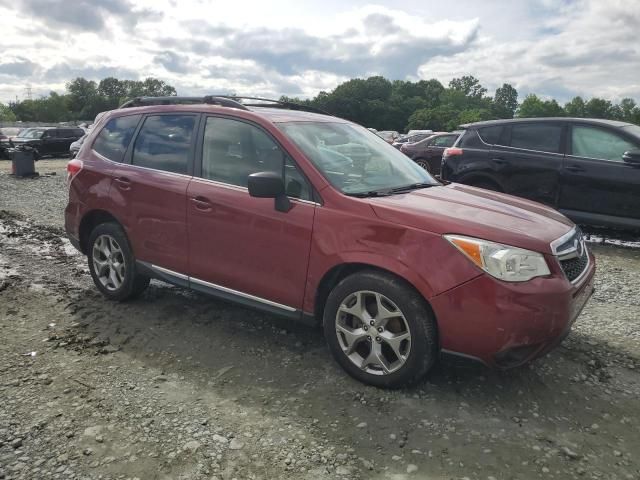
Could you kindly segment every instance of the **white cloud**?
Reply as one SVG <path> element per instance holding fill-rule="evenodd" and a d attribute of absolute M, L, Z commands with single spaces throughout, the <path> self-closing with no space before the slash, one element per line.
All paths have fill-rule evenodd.
<path fill-rule="evenodd" d="M 631 9 L 629 1 L 563 0 L 533 0 L 518 2 L 458 0 L 455 4 L 436 1 L 398 0 L 389 6 L 354 4 L 333 0 L 294 2 L 290 0 L 215 2 L 203 0 L 82 0 L 71 4 L 63 0 L 0 0 L 1 50 L 6 53 L 0 59 L 0 101 L 22 96 L 28 83 L 36 95 L 64 89 L 64 83 L 77 75 L 98 80 L 107 74 L 125 78 L 158 77 L 175 86 L 182 95 L 228 91 L 245 94 L 314 96 L 321 90 L 329 90 L 350 77 L 382 74 L 390 78 L 437 78 L 446 83 L 455 76 L 475 75 L 490 91 L 505 82 L 512 83 L 522 93 L 535 92 L 565 100 L 576 94 L 616 99 L 626 96 L 640 97 L 640 43 L 635 40 L 640 19 L 640 9 Z"/>

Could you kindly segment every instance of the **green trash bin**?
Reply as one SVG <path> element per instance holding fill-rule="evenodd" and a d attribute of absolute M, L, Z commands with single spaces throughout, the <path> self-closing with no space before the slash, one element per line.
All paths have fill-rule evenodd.
<path fill-rule="evenodd" d="M 36 175 L 34 153 L 32 150 L 15 150 L 12 155 L 12 172 L 15 176 L 20 177 L 32 176 Z"/>

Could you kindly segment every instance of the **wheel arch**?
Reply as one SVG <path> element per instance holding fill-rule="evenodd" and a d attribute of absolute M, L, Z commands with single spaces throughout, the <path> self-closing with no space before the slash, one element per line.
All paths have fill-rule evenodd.
<path fill-rule="evenodd" d="M 109 222 L 116 223 L 122 227 L 123 227 L 122 223 L 112 214 L 104 210 L 96 209 L 88 212 L 84 215 L 80 223 L 79 230 L 79 242 L 82 253 L 87 254 L 87 244 L 90 235 L 94 228 L 98 225 Z"/>
<path fill-rule="evenodd" d="M 437 324 L 437 318 L 433 309 L 427 298 L 421 289 L 416 286 L 416 279 L 408 279 L 407 275 L 403 275 L 390 269 L 373 264 L 361 262 L 345 262 L 334 266 L 327 271 L 319 282 L 315 292 L 314 305 L 314 314 L 317 324 L 321 325 L 323 322 L 324 310 L 327 299 L 331 291 L 340 281 L 349 276 L 362 271 L 375 271 L 391 275 L 404 283 L 421 297 L 425 305 L 431 313 Z"/>

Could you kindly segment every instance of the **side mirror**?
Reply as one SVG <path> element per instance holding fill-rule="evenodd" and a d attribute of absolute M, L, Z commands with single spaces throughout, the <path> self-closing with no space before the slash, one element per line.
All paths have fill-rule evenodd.
<path fill-rule="evenodd" d="M 281 176 L 275 172 L 266 171 L 250 174 L 248 177 L 248 189 L 250 196 L 258 198 L 275 198 L 275 209 L 282 212 L 288 212 L 291 208 L 291 203 L 286 194 L 284 183 Z"/>
<path fill-rule="evenodd" d="M 622 156 L 623 161 L 630 164 L 640 166 L 640 150 L 633 150 L 631 151 L 626 151 Z"/>

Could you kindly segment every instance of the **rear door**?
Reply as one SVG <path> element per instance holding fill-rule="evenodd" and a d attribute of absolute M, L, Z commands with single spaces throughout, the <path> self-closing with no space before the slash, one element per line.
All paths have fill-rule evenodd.
<path fill-rule="evenodd" d="M 116 204 L 119 216 L 128 228 L 129 237 L 136 258 L 147 263 L 182 274 L 188 269 L 188 247 L 186 221 L 186 191 L 192 175 L 196 132 L 200 117 L 198 114 L 180 113 L 176 114 L 157 114 L 147 115 L 140 126 L 124 163 L 118 165 L 114 171 L 110 195 Z"/>
<path fill-rule="evenodd" d="M 556 207 L 558 202 L 560 172 L 563 164 L 564 152 L 564 139 L 566 127 L 563 122 L 546 122 L 515 122 L 508 126 L 498 144 L 494 145 L 491 151 L 489 162 L 499 178 L 504 192 Z"/>
<path fill-rule="evenodd" d="M 40 155 L 46 155 L 55 154 L 57 151 L 57 145 L 60 140 L 58 134 L 58 129 L 46 129 L 41 138 L 40 145 L 38 148 Z"/>
<path fill-rule="evenodd" d="M 197 289 L 220 292 L 274 309 L 280 313 L 293 314 L 302 307 L 310 249 L 312 229 L 316 203 L 312 201 L 311 186 L 295 163 L 273 137 L 258 125 L 232 118 L 209 116 L 205 121 L 196 174 L 188 189 L 188 234 L 190 245 L 189 271 L 191 286 Z M 275 171 L 283 176 L 292 207 L 287 213 L 274 209 L 274 199 L 250 197 L 247 187 L 248 174 L 262 171 Z"/>
<path fill-rule="evenodd" d="M 622 154 L 627 151 L 640 149 L 640 141 L 631 136 L 626 135 L 618 129 L 583 123 L 573 123 L 570 129 L 569 149 L 562 171 L 561 181 L 562 185 L 559 208 L 577 218 L 573 212 L 640 219 L 640 168 L 623 161 Z"/>

